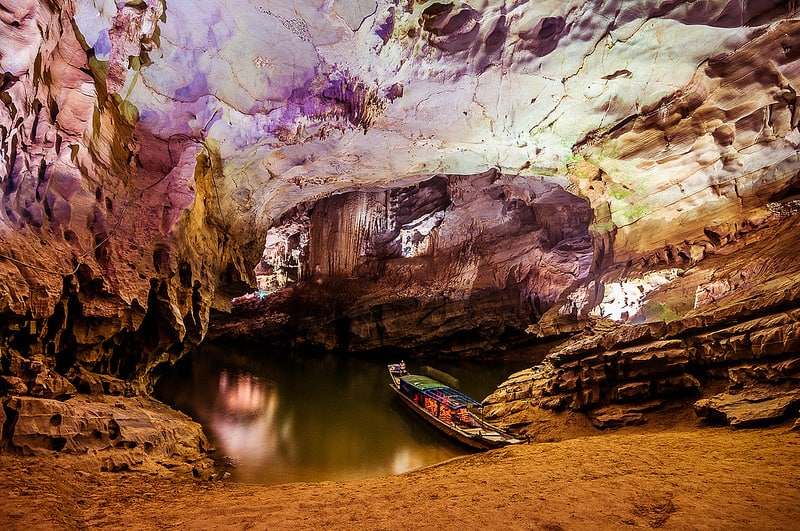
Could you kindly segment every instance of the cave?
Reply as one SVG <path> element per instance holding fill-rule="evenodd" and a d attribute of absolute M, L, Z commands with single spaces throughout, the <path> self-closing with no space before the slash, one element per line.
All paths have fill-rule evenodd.
<path fill-rule="evenodd" d="M 387 348 L 437 356 L 488 357 L 532 341 L 524 331 L 554 305 L 567 287 L 589 276 L 594 251 L 588 229 L 593 214 L 588 202 L 545 180 L 506 175 L 492 170 L 472 176 L 439 175 L 399 188 L 346 191 L 294 207 L 267 230 L 264 252 L 254 271 L 258 290 L 235 300 L 232 314 L 218 317 L 227 337 L 261 336 L 276 341 L 351 352 L 374 351 Z M 286 314 L 291 326 L 279 329 L 259 326 L 257 316 L 271 311 Z"/>
<path fill-rule="evenodd" d="M 305 2 L 0 0 L 0 461 L 3 465 L 1 526 L 43 528 L 201 521 L 212 527 L 243 525 L 310 527 L 463 527 L 467 513 L 487 518 L 473 525 L 546 528 L 644 526 L 794 528 L 800 404 L 800 198 L 800 12 L 795 2 L 631 2 L 576 0 L 559 4 L 498 0 L 333 0 Z M 419 374 L 475 399 L 474 424 L 451 402 L 435 409 L 476 430 L 482 422 L 509 435 L 507 447 L 467 455 L 402 415 L 403 399 L 388 388 L 401 361 Z M 692 483 L 699 476 L 719 478 L 706 490 Z M 391 499 L 404 511 L 387 511 L 377 500 Z M 106 499 L 132 501 L 107 511 Z M 336 477 L 320 473 L 341 461 Z M 310 445 L 287 444 L 291 433 Z M 291 475 L 284 464 L 302 456 Z M 400 443 L 416 436 L 414 452 Z"/>

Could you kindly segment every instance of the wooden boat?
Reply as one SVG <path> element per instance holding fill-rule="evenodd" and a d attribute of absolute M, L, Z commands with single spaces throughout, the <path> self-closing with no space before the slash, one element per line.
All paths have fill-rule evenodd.
<path fill-rule="evenodd" d="M 456 441 L 471 448 L 483 450 L 525 442 L 482 420 L 483 405 L 460 392 L 429 377 L 409 374 L 404 362 L 388 365 L 391 382 L 390 387 L 411 409 L 429 423 Z"/>

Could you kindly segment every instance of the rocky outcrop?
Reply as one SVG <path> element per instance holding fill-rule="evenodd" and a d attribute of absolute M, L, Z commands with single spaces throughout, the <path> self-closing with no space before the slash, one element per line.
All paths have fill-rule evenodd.
<path fill-rule="evenodd" d="M 74 395 L 77 391 L 75 387 L 68 379 L 61 375 L 52 368 L 48 367 L 41 357 L 35 357 L 31 359 L 26 359 L 19 356 L 14 356 L 6 359 L 10 375 L 0 376 L 0 390 L 6 394 L 19 395 L 27 395 L 50 399 L 65 399 Z"/>
<path fill-rule="evenodd" d="M 721 386 L 730 389 L 725 393 L 698 401 L 695 406 L 698 415 L 716 422 L 725 421 L 739 427 L 778 422 L 797 412 L 797 393 L 785 389 L 795 389 L 800 379 L 800 272 L 792 250 L 782 245 L 798 236 L 800 227 L 795 219 L 762 233 L 760 238 L 718 261 L 696 264 L 689 273 L 677 278 L 670 288 L 682 293 L 701 291 L 704 285 L 695 285 L 703 269 L 710 268 L 718 279 L 734 278 L 741 272 L 740 263 L 770 256 L 770 263 L 743 284 L 669 322 L 621 325 L 602 319 L 591 321 L 590 328 L 549 353 L 541 365 L 513 376 L 486 400 L 493 416 L 511 418 L 531 408 L 553 411 L 573 411 L 585 413 L 598 428 L 645 423 L 648 411 L 659 410 L 670 400 L 694 401 Z M 668 294 L 653 298 L 660 304 L 669 304 Z"/>
<path fill-rule="evenodd" d="M 773 388 L 757 388 L 734 394 L 724 393 L 696 402 L 694 407 L 698 416 L 707 419 L 712 422 L 720 422 L 738 428 L 749 428 L 772 424 L 785 420 L 790 415 L 797 415 L 800 404 L 800 392 L 795 388 L 780 392 Z"/>
<path fill-rule="evenodd" d="M 14 451 L 29 455 L 51 452 L 86 455 L 97 462 L 98 469 L 111 471 L 126 470 L 142 464 L 146 461 L 159 463 L 169 467 L 181 466 L 197 468 L 198 472 L 209 468 L 210 462 L 207 456 L 208 443 L 199 424 L 193 422 L 187 417 L 151 399 L 143 397 L 130 398 L 109 396 L 101 398 L 80 396 L 63 401 L 26 396 L 13 396 L 2 401 L 4 419 L 2 431 L 2 446 L 5 451 Z"/>

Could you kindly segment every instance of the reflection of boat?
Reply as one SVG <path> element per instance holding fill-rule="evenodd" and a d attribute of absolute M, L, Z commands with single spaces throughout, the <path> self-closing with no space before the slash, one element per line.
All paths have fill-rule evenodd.
<path fill-rule="evenodd" d="M 404 363 L 390 364 L 388 367 L 392 382 L 391 387 L 411 409 L 432 425 L 460 443 L 476 449 L 489 449 L 523 442 L 500 429 L 489 424 L 482 419 L 483 405 L 460 392 L 429 377 L 409 374 Z"/>

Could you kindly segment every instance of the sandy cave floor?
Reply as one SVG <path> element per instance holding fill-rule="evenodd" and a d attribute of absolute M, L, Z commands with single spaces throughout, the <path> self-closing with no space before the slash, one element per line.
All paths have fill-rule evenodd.
<path fill-rule="evenodd" d="M 771 429 L 735 431 L 729 428 L 680 428 L 663 431 L 628 430 L 558 442 L 517 446 L 456 458 L 446 463 L 396 476 L 351 481 L 265 486 L 202 482 L 166 471 L 90 472 L 81 468 L 86 459 L 51 456 L 30 458 L 0 454 L 0 528 L 11 530 L 104 528 L 123 529 L 592 529 L 662 528 L 667 529 L 800 529 L 800 433 L 785 426 Z"/>

